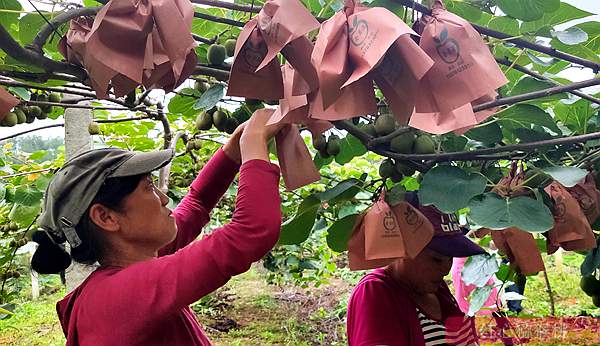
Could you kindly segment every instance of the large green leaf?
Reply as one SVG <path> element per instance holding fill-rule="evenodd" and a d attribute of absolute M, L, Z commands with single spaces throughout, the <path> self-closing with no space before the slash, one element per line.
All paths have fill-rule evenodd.
<path fill-rule="evenodd" d="M 525 21 L 532 21 L 540 19 L 543 17 L 544 13 L 551 13 L 559 9 L 560 5 L 560 0 L 497 0 L 498 7 L 506 14 L 512 17 Z"/>
<path fill-rule="evenodd" d="M 489 192 L 475 197 L 470 200 L 468 206 L 470 209 L 469 218 L 477 225 L 495 230 L 502 230 L 511 227 L 516 227 L 525 231 L 532 232 L 544 232 L 552 228 L 554 223 L 553 217 L 549 209 L 542 201 L 538 201 L 529 197 L 523 196 L 512 198 L 503 198 L 494 193 Z"/>
<path fill-rule="evenodd" d="M 29 186 L 19 186 L 15 191 L 14 199 L 15 203 L 17 203 L 26 206 L 35 206 L 40 205 L 43 195 L 42 191 L 32 188 Z"/>
<path fill-rule="evenodd" d="M 474 128 L 466 132 L 465 136 L 473 140 L 481 142 L 485 144 L 494 144 L 502 141 L 503 137 L 502 130 L 497 122 L 493 122 L 483 126 Z"/>
<path fill-rule="evenodd" d="M 509 34 L 509 35 L 516 36 L 520 35 L 519 22 L 515 19 L 510 17 L 504 16 L 495 17 L 488 23 L 488 27 L 491 29 Z"/>
<path fill-rule="evenodd" d="M 225 94 L 225 87 L 221 84 L 213 84 L 208 90 L 203 93 L 194 105 L 195 110 L 196 109 L 209 110 L 218 104 Z"/>
<path fill-rule="evenodd" d="M 321 169 L 322 167 L 331 163 L 334 159 L 335 158 L 330 156 L 326 158 L 324 158 L 322 157 L 318 151 L 313 159 L 313 161 L 317 169 Z"/>
<path fill-rule="evenodd" d="M 40 14 L 36 13 L 30 13 L 19 19 L 19 36 L 21 44 L 25 45 L 31 43 L 44 24 L 46 23 L 44 19 Z M 51 19 L 51 14 L 47 12 L 42 12 L 46 18 Z"/>
<path fill-rule="evenodd" d="M 565 44 L 556 38 L 553 38 L 550 43 L 553 48 L 587 59 L 597 62 L 600 62 L 598 55 L 600 51 L 600 26 L 597 21 L 593 21 L 574 25 L 588 34 L 588 40 L 582 43 L 573 45 Z"/>
<path fill-rule="evenodd" d="M 328 230 L 326 239 L 329 247 L 333 250 L 337 252 L 342 252 L 348 250 L 348 242 L 352 234 L 352 231 L 358 214 L 351 214 L 353 215 L 348 215 L 334 222 Z"/>
<path fill-rule="evenodd" d="M 600 267 L 600 237 L 597 237 L 596 241 L 597 245 L 596 247 L 588 252 L 584 260 L 581 265 L 580 270 L 582 276 L 587 276 L 592 274 L 595 270 L 595 269 Z"/>
<path fill-rule="evenodd" d="M 491 294 L 494 286 L 490 286 L 478 287 L 472 292 L 470 296 L 470 300 L 469 309 L 467 313 L 468 316 L 474 316 L 483 306 Z"/>
<path fill-rule="evenodd" d="M 565 2 L 561 2 L 558 10 L 550 13 L 545 13 L 541 19 L 534 21 L 521 23 L 521 32 L 525 33 L 540 34 L 544 34 L 549 36 L 550 29 L 554 26 L 560 24 L 573 20 L 583 18 L 592 15 L 592 13 L 577 8 Z"/>
<path fill-rule="evenodd" d="M 462 281 L 467 285 L 474 285 L 477 287 L 484 287 L 489 280 L 499 269 L 499 265 L 495 255 L 487 254 L 487 253 L 469 257 L 462 270 Z"/>
<path fill-rule="evenodd" d="M 334 187 L 323 192 L 319 193 L 315 195 L 320 201 L 331 201 L 335 200 L 340 201 L 349 199 L 355 196 L 360 190 L 358 186 L 362 185 L 363 182 L 355 178 L 351 178 L 340 182 Z M 343 196 L 345 198 L 339 198 Z"/>
<path fill-rule="evenodd" d="M 194 95 L 194 89 L 188 88 L 183 88 L 178 95 L 173 96 L 170 100 L 168 105 L 168 109 L 170 113 L 177 113 L 182 114 L 185 116 L 192 116 L 198 113 L 199 110 L 194 109 L 194 104 L 197 102 L 198 98 L 194 96 L 184 96 L 187 95 Z"/>
<path fill-rule="evenodd" d="M 589 132 L 588 128 L 589 122 L 593 115 L 598 113 L 598 109 L 592 108 L 591 102 L 585 99 L 581 99 L 573 103 L 569 104 L 559 102 L 552 108 L 556 118 L 571 130 L 579 134 L 585 134 Z"/>
<path fill-rule="evenodd" d="M 582 43 L 588 40 L 588 34 L 580 28 L 576 27 L 571 27 L 567 29 L 562 31 L 552 31 L 552 36 L 557 38 L 561 42 L 567 45 L 573 45 Z"/>
<path fill-rule="evenodd" d="M 550 167 L 547 167 L 542 170 L 549 175 L 554 179 L 566 187 L 570 187 L 574 186 L 584 178 L 588 173 L 586 170 L 577 167 L 561 166 L 554 166 Z"/>
<path fill-rule="evenodd" d="M 430 170 L 424 175 L 419 192 L 419 200 L 424 205 L 433 205 L 444 212 L 454 212 L 466 207 L 469 201 L 472 197 L 482 193 L 485 189 L 486 183 L 485 177 L 480 174 L 474 173 L 470 174 L 457 167 L 453 166 L 440 165 Z"/>
<path fill-rule="evenodd" d="M 11 25 L 18 22 L 19 15 L 18 11 L 21 11 L 22 9 L 21 5 L 18 0 L 0 0 L 0 21 L 0 25 L 4 26 L 8 31 Z M 1 11 L 2 10 L 8 10 L 6 11 Z"/>
<path fill-rule="evenodd" d="M 339 153 L 335 157 L 335 161 L 341 165 L 343 165 L 351 161 L 354 157 L 363 155 L 367 152 L 366 148 L 359 139 L 349 133 L 346 137 L 340 139 L 339 142 L 341 147 Z"/>
<path fill-rule="evenodd" d="M 306 240 L 309 236 L 315 222 L 316 215 L 321 202 L 315 195 L 310 195 L 303 200 L 299 206 L 297 211 L 294 217 L 282 224 L 280 236 L 278 243 L 284 245 L 298 244 Z"/>
<path fill-rule="evenodd" d="M 547 113 L 537 106 L 526 104 L 516 104 L 496 114 L 499 119 L 500 124 L 504 127 L 515 128 L 522 127 L 530 129 L 534 125 L 539 125 L 545 127 L 558 134 L 562 133 L 561 132 L 551 115 Z"/>
<path fill-rule="evenodd" d="M 9 214 L 9 219 L 14 222 L 15 222 L 21 227 L 25 227 L 29 226 L 40 212 L 41 210 L 41 203 L 36 206 L 27 206 L 20 204 L 14 204 Z"/>
<path fill-rule="evenodd" d="M 531 77 L 525 77 L 520 80 L 517 83 L 511 91 L 510 96 L 514 96 L 555 87 L 555 86 L 552 82 L 539 80 Z M 560 93 L 540 98 L 534 99 L 527 102 L 534 102 L 536 103 L 544 101 L 551 101 L 566 98 L 569 96 L 565 93 Z"/>

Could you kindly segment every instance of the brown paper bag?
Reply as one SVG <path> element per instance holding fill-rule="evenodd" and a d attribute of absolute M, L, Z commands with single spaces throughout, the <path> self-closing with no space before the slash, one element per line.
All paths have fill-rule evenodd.
<path fill-rule="evenodd" d="M 568 251 L 585 251 L 596 247 L 596 243 L 594 235 L 584 213 L 578 203 L 560 183 L 554 181 L 544 189 L 548 193 L 554 203 L 554 227 L 547 232 L 548 254 L 553 253 L 559 246 Z"/>
<path fill-rule="evenodd" d="M 257 20 L 252 18 L 243 28 L 236 42 L 235 56 L 228 83 L 227 91 L 227 95 L 244 97 L 265 100 L 277 100 L 283 97 L 282 79 L 280 67 L 278 61 L 274 59 L 261 69 L 257 71 L 257 69 L 265 59 L 268 49 L 266 44 L 257 26 Z"/>
<path fill-rule="evenodd" d="M 189 0 L 154 0 L 143 2 L 128 0 L 111 0 L 99 11 L 90 28 L 88 19 L 76 19 L 71 22 L 70 31 L 61 45 L 61 51 L 68 61 L 81 64 L 86 68 L 98 98 L 106 98 L 110 84 L 114 87 L 114 92 L 117 97 L 126 95 L 147 79 L 153 80 L 150 85 L 143 84 L 147 87 L 159 86 L 169 92 L 189 77 L 196 63 L 194 48 L 196 44 L 191 35 L 191 24 L 193 17 L 193 8 Z M 150 77 L 156 68 L 158 76 Z"/>
<path fill-rule="evenodd" d="M 507 256 L 512 266 L 525 275 L 531 275 L 545 270 L 544 264 L 539 250 L 532 234 L 521 230 L 517 228 L 512 227 L 504 230 L 491 231 L 492 238 L 494 243 L 501 253 Z"/>
<path fill-rule="evenodd" d="M 441 1 L 437 0 L 434 5 L 431 16 L 423 16 L 421 20 L 425 22 L 420 41 L 420 47 L 436 62 L 419 84 L 416 102 L 416 111 L 420 113 L 445 113 L 470 103 L 495 90 L 508 82 L 479 34 L 468 22 L 456 15 L 446 11 Z"/>
<path fill-rule="evenodd" d="M 380 198 L 367 212 L 365 216 L 365 258 L 368 260 L 386 258 L 412 258 L 419 254 L 432 238 L 433 234 L 433 226 L 418 209 L 414 208 L 410 203 L 404 201 L 395 206 L 393 209 L 386 203 L 382 194 Z"/>
<path fill-rule="evenodd" d="M 19 104 L 19 100 L 11 94 L 4 89 L 5 88 L 0 87 L 0 121 L 2 121 L 6 116 L 15 106 Z"/>
<path fill-rule="evenodd" d="M 293 96 L 309 94 L 318 88 L 318 76 L 315 68 L 311 62 L 311 57 L 314 47 L 311 41 L 305 36 L 301 36 L 301 37 L 291 42 L 282 49 L 282 54 L 297 73 L 294 74 L 294 83 Z"/>
<path fill-rule="evenodd" d="M 276 135 L 276 142 L 277 154 L 284 182 L 288 191 L 294 190 L 298 188 L 314 182 L 320 180 L 320 176 L 319 172 L 316 168 L 306 145 L 296 125 L 288 125 Z"/>
<path fill-rule="evenodd" d="M 590 173 L 580 182 L 576 185 L 570 188 L 566 188 L 569 192 L 578 202 L 590 225 L 592 225 L 600 216 L 600 191 L 596 188 L 594 176 Z"/>
<path fill-rule="evenodd" d="M 257 16 L 245 25 L 238 39 L 236 46 L 236 52 L 228 86 L 228 95 L 268 100 L 280 99 L 283 97 L 281 75 L 276 57 L 278 53 L 282 52 L 291 65 L 295 67 L 313 91 L 318 85 L 316 71 L 310 63 L 312 45 L 305 35 L 311 31 L 319 27 L 319 23 L 303 5 L 298 0 L 268 0 Z M 255 74 L 255 78 L 248 78 Z"/>
<path fill-rule="evenodd" d="M 352 235 L 348 243 L 348 250 L 349 266 L 351 270 L 362 270 L 373 269 L 383 267 L 393 262 L 396 258 L 391 258 L 368 260 L 365 257 L 365 235 L 364 214 L 360 215 L 356 220 Z"/>

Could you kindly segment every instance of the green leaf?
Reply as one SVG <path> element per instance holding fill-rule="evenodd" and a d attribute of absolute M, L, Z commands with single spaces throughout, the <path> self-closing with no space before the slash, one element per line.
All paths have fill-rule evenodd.
<path fill-rule="evenodd" d="M 515 136 L 519 139 L 521 143 L 525 143 L 530 142 L 546 140 L 554 138 L 553 136 L 545 132 L 542 132 L 525 128 L 515 128 L 514 131 Z"/>
<path fill-rule="evenodd" d="M 534 21 L 521 23 L 521 32 L 525 33 L 540 34 L 541 28 L 548 32 L 548 36 L 551 27 L 573 20 L 583 18 L 592 15 L 592 13 L 577 8 L 565 2 L 561 2 L 558 10 L 550 13 L 545 13 L 541 19 Z"/>
<path fill-rule="evenodd" d="M 510 94 L 510 96 L 514 96 L 555 87 L 555 86 L 552 82 L 539 80 L 531 77 L 525 77 L 520 80 L 516 84 Z M 560 93 L 545 97 L 532 100 L 527 102 L 534 102 L 551 101 L 566 98 L 569 96 L 565 93 Z"/>
<path fill-rule="evenodd" d="M 560 135 L 561 132 L 551 115 L 547 113 L 537 106 L 526 104 L 516 104 L 496 114 L 499 119 L 500 124 L 504 127 L 515 128 L 522 127 L 530 129 L 532 125 L 539 125 L 547 128 Z"/>
<path fill-rule="evenodd" d="M 337 197 L 338 201 L 340 196 L 345 195 L 345 199 L 349 199 L 353 197 L 361 190 L 356 188 L 357 186 L 361 186 L 363 182 L 355 178 L 351 178 L 346 180 L 342 181 L 332 188 L 320 193 L 315 195 L 321 202 L 335 200 Z M 350 193 L 348 196 L 348 191 Z"/>
<path fill-rule="evenodd" d="M 464 208 L 472 197 L 484 192 L 486 185 L 486 180 L 484 176 L 476 173 L 470 174 L 457 167 L 453 166 L 440 165 L 430 170 L 424 175 L 419 192 L 419 200 L 424 205 L 433 205 L 444 212 L 451 213 Z"/>
<path fill-rule="evenodd" d="M 334 159 L 333 157 L 324 158 L 319 154 L 321 153 L 317 152 L 313 160 L 317 169 L 321 169 L 322 167 L 331 163 Z"/>
<path fill-rule="evenodd" d="M 24 100 L 29 101 L 30 99 L 30 94 L 28 90 L 24 88 L 20 87 L 9 87 L 8 90 L 10 91 L 20 98 Z"/>
<path fill-rule="evenodd" d="M 467 285 L 474 285 L 477 287 L 484 287 L 489 280 L 499 269 L 499 265 L 495 255 L 485 253 L 483 254 L 471 256 L 466 262 L 462 270 L 462 281 Z"/>
<path fill-rule="evenodd" d="M 208 90 L 203 93 L 194 105 L 194 109 L 208 110 L 216 106 L 219 101 L 224 97 L 225 93 L 225 87 L 221 84 L 213 84 Z"/>
<path fill-rule="evenodd" d="M 519 22 L 515 19 L 510 17 L 504 16 L 499 17 L 495 17 L 488 23 L 488 27 L 491 29 L 509 34 L 509 35 L 516 36 L 520 35 Z"/>
<path fill-rule="evenodd" d="M 553 166 L 549 167 L 543 168 L 543 171 L 548 174 L 554 179 L 566 187 L 570 187 L 574 186 L 584 178 L 589 173 L 585 170 L 577 167 L 561 166 Z"/>
<path fill-rule="evenodd" d="M 493 286 L 485 286 L 483 287 L 478 287 L 472 292 L 470 296 L 470 300 L 469 309 L 467 313 L 468 316 L 474 316 L 483 306 L 489 297 L 493 290 Z"/>
<path fill-rule="evenodd" d="M 477 225 L 495 230 L 502 230 L 511 227 L 516 227 L 522 230 L 530 232 L 544 232 L 552 228 L 554 223 L 553 217 L 549 209 L 543 202 L 524 196 L 512 198 L 502 198 L 496 194 L 490 192 L 475 197 L 470 200 L 468 206 L 470 209 L 469 218 Z"/>
<path fill-rule="evenodd" d="M 6 195 L 6 187 L 2 184 L 0 184 L 0 201 L 1 203 L 4 199 Z"/>
<path fill-rule="evenodd" d="M 567 29 L 563 31 L 552 31 L 552 36 L 557 38 L 561 42 L 568 45 L 573 45 L 577 44 L 582 43 L 588 40 L 588 36 L 586 32 L 579 28 L 575 26 Z"/>
<path fill-rule="evenodd" d="M 310 195 L 303 200 L 299 206 L 295 216 L 291 219 L 285 222 L 282 226 L 280 236 L 278 243 L 282 245 L 288 245 L 299 244 L 307 239 L 315 223 L 317 212 L 321 202 L 315 195 Z"/>
<path fill-rule="evenodd" d="M 451 1 L 447 3 L 447 9 L 452 12 L 465 19 L 471 22 L 480 24 L 483 22 L 487 23 L 491 17 L 489 14 L 483 12 L 478 8 L 466 2 L 462 1 Z"/>
<path fill-rule="evenodd" d="M 543 17 L 544 13 L 550 13 L 559 9 L 560 5 L 560 0 L 497 0 L 498 7 L 506 14 L 514 18 L 526 21 L 532 21 L 540 19 Z"/>
<path fill-rule="evenodd" d="M 25 227 L 29 226 L 40 212 L 41 210 L 41 203 L 36 206 L 28 206 L 20 204 L 14 204 L 9 214 L 9 219 L 17 223 L 21 227 Z"/>
<path fill-rule="evenodd" d="M 498 271 L 496 272 L 496 276 L 498 280 L 505 282 L 506 281 L 512 281 L 515 273 L 508 264 L 501 264 Z"/>
<path fill-rule="evenodd" d="M 41 28 L 46 22 L 40 14 L 36 13 L 30 13 L 19 19 L 19 36 L 21 44 L 23 45 L 31 43 Z M 46 12 L 42 12 L 46 18 L 51 19 L 52 16 L 51 13 Z"/>
<path fill-rule="evenodd" d="M 19 186 L 15 191 L 14 199 L 15 203 L 17 203 L 26 206 L 36 206 L 40 205 L 43 197 L 43 192 L 32 188 L 28 186 Z"/>
<path fill-rule="evenodd" d="M 385 202 L 386 202 L 392 207 L 393 207 L 399 204 L 404 201 L 405 201 L 405 196 L 407 191 L 405 187 L 401 184 L 397 184 L 385 194 Z"/>
<path fill-rule="evenodd" d="M 456 135 L 452 133 L 448 133 L 450 134 L 445 135 L 441 145 L 444 152 L 455 152 L 464 150 L 465 147 L 468 141 L 465 137 Z"/>
<path fill-rule="evenodd" d="M 600 237 L 597 237 L 596 240 L 597 246 L 593 249 L 588 252 L 585 258 L 580 267 L 581 275 L 584 276 L 592 275 L 596 269 L 600 267 Z"/>
<path fill-rule="evenodd" d="M 0 25 L 4 26 L 8 31 L 12 24 L 16 24 L 18 22 L 19 14 L 20 13 L 12 11 L 21 11 L 22 9 L 21 4 L 16 0 L 0 0 L 0 10 L 9 10 L 7 11 L 0 11 Z"/>
<path fill-rule="evenodd" d="M 589 101 L 584 99 L 582 99 L 570 104 L 566 104 L 562 102 L 558 102 L 553 109 L 556 118 L 571 130 L 579 134 L 585 134 L 591 132 L 588 128 L 590 119 L 597 113 L 597 109 L 594 109 Z"/>
<path fill-rule="evenodd" d="M 502 131 L 500 127 L 497 122 L 493 122 L 483 126 L 474 128 L 466 132 L 465 136 L 473 140 L 481 142 L 488 145 L 497 143 L 502 141 L 503 137 Z"/>
<path fill-rule="evenodd" d="M 177 113 L 182 114 L 185 116 L 192 116 L 200 112 L 193 107 L 196 102 L 197 102 L 198 98 L 191 96 L 185 96 L 182 94 L 193 94 L 194 90 L 190 88 L 185 88 L 180 91 L 180 94 L 173 96 L 170 100 L 168 105 L 168 109 L 170 113 Z"/>
<path fill-rule="evenodd" d="M 355 157 L 364 155 L 367 151 L 366 147 L 362 143 L 359 139 L 349 133 L 346 137 L 340 139 L 339 142 L 341 147 L 339 153 L 335 157 L 335 161 L 341 165 L 343 165 L 351 161 Z"/>
<path fill-rule="evenodd" d="M 352 214 L 338 220 L 334 222 L 328 230 L 326 239 L 329 247 L 333 250 L 337 252 L 342 252 L 348 250 L 348 242 L 352 234 L 352 231 L 358 214 Z"/>

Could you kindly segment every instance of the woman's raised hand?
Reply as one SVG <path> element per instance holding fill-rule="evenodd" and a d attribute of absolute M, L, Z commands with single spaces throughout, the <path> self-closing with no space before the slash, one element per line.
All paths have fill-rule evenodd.
<path fill-rule="evenodd" d="M 281 130 L 286 124 L 279 124 L 267 125 L 267 122 L 275 110 L 263 108 L 255 111 L 251 118 L 246 123 L 240 138 L 239 144 L 240 142 L 241 161 L 244 162 L 254 159 L 259 159 L 269 161 L 267 142 Z"/>

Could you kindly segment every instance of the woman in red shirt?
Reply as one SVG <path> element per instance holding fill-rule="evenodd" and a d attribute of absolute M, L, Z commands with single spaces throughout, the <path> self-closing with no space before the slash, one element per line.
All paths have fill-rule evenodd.
<path fill-rule="evenodd" d="M 464 236 L 455 216 L 442 213 L 434 207 L 419 205 L 416 194 L 407 194 L 407 200 L 421 211 L 431 222 L 434 228 L 434 236 L 428 245 L 414 258 L 397 259 L 386 267 L 377 269 L 363 277 L 352 293 L 348 306 L 347 329 L 349 346 L 373 346 L 377 345 L 398 346 L 465 345 L 477 345 L 477 338 L 473 319 L 465 317 L 443 279 L 450 271 L 453 257 L 464 257 L 486 253 L 483 249 Z"/>
<path fill-rule="evenodd" d="M 62 327 L 69 345 L 211 345 L 188 305 L 225 284 L 233 276 L 244 272 L 271 249 L 278 239 L 281 221 L 279 189 L 279 168 L 269 162 L 267 141 L 279 130 L 279 126 L 265 126 L 272 111 L 258 110 L 244 127 L 240 127 L 229 142 L 212 157 L 191 185 L 189 192 L 173 212 L 167 208 L 168 198 L 153 183 L 149 173 L 167 164 L 175 154 L 170 150 L 147 153 L 137 153 L 116 149 L 101 149 L 89 151 L 74 158 L 57 171 L 46 192 L 44 207 L 39 223 L 41 230 L 33 235 L 39 246 L 32 260 L 32 268 L 40 273 L 56 273 L 68 267 L 72 259 L 84 263 L 100 262 L 100 266 L 77 288 L 56 304 Z M 239 169 L 240 176 L 235 211 L 231 222 L 199 240 L 194 241 L 209 220 L 209 213 L 230 185 Z M 63 242 L 68 242 L 71 248 L 70 254 L 63 250 Z"/>

